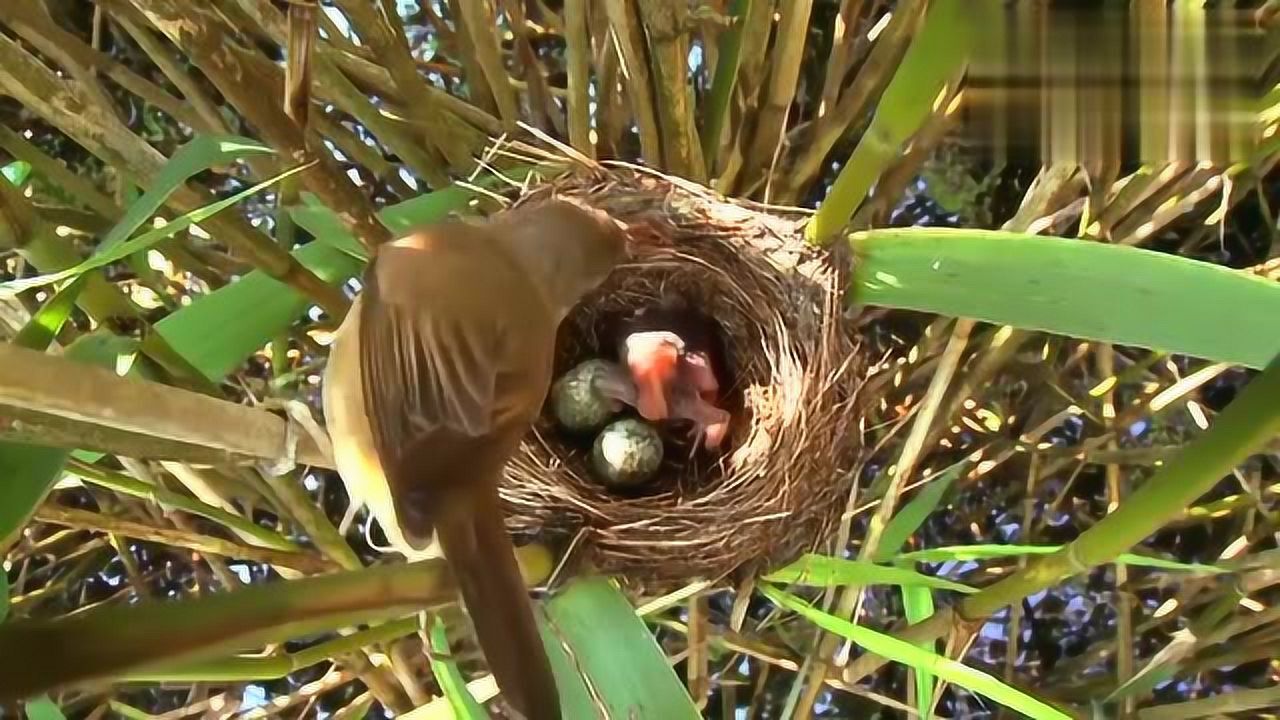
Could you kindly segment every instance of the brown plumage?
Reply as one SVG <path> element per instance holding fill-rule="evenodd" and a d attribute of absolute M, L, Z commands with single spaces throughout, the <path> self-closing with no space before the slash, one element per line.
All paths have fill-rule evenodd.
<path fill-rule="evenodd" d="M 560 718 L 558 695 L 502 517 L 497 488 L 503 469 L 540 411 L 550 384 L 556 331 L 569 309 L 608 275 L 626 252 L 622 227 L 600 213 L 567 202 L 553 201 L 508 212 L 485 224 L 441 223 L 381 247 L 365 274 L 365 289 L 337 337 L 326 376 L 325 403 L 338 466 L 354 502 L 366 501 L 393 544 L 411 557 L 427 553 L 433 537 L 450 565 L 490 667 L 509 705 L 531 720 Z"/>
<path fill-rule="evenodd" d="M 671 420 L 692 420 L 695 439 L 704 438 L 707 449 L 718 449 L 727 433 L 730 415 L 718 406 L 722 399 L 719 378 L 727 376 L 724 349 L 715 331 L 712 321 L 673 301 L 668 301 L 664 306 L 641 309 L 621 323 L 618 347 L 619 361 L 629 370 L 632 387 L 615 382 L 602 389 L 613 398 L 634 406 L 641 415 L 650 421 Z"/>

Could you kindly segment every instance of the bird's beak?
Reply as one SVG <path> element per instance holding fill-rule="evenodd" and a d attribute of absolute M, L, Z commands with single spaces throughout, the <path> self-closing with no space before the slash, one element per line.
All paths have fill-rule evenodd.
<path fill-rule="evenodd" d="M 642 353 L 637 353 L 630 357 L 628 364 L 637 389 L 636 407 L 641 416 L 651 421 L 664 420 L 670 415 L 666 397 L 667 388 L 674 378 L 679 355 L 676 348 L 666 343 L 661 343 Z"/>

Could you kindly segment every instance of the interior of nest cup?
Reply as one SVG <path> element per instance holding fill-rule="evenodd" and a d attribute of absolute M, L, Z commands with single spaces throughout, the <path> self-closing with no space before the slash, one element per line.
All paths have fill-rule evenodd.
<path fill-rule="evenodd" d="M 725 272 L 706 264 L 706 252 L 734 252 L 729 248 L 715 248 L 722 240 L 695 239 L 685 247 L 674 247 L 636 258 L 613 273 L 601 286 L 574 309 L 562 325 L 557 346 L 555 377 L 559 377 L 583 361 L 598 359 L 619 362 L 619 346 L 627 319 L 642 309 L 659 309 L 675 312 L 711 329 L 709 336 L 712 367 L 720 386 L 717 406 L 731 415 L 728 433 L 720 447 L 713 451 L 702 447 L 698 438 L 688 435 L 689 423 L 658 423 L 666 447 L 663 464 L 653 478 L 634 490 L 611 489 L 610 494 L 621 496 L 648 496 L 672 492 L 683 495 L 713 483 L 722 471 L 721 461 L 730 456 L 752 420 L 752 410 L 744 400 L 743 388 L 753 383 L 769 383 L 768 373 L 754 359 L 764 338 L 758 320 L 743 311 L 742 291 Z M 544 435 L 558 456 L 584 480 L 592 476 L 586 461 L 592 440 L 555 432 Z M 625 407 L 619 417 L 641 417 L 634 408 Z"/>
<path fill-rule="evenodd" d="M 772 384 L 771 370 L 763 358 L 771 342 L 768 329 L 777 325 L 776 312 L 760 301 L 760 283 L 769 283 L 768 272 L 743 239 L 710 224 L 702 233 L 698 223 L 676 218 L 681 222 L 651 233 L 643 227 L 632 235 L 632 256 L 564 319 L 558 336 L 555 378 L 587 360 L 618 361 L 626 319 L 645 309 L 667 310 L 710 327 L 710 354 L 719 389 L 716 405 L 731 416 L 727 435 L 717 450 L 707 450 L 689 431 L 692 423 L 652 423 L 663 437 L 663 464 L 651 480 L 633 488 L 599 486 L 595 491 L 622 498 L 673 494 L 683 497 L 700 494 L 716 484 L 732 466 L 733 453 L 749 432 L 755 413 L 743 389 Z M 591 438 L 558 431 L 548 415 L 541 437 L 557 460 L 563 462 L 576 478 L 594 482 L 590 462 Z M 634 407 L 623 407 L 620 418 L 641 418 Z"/>

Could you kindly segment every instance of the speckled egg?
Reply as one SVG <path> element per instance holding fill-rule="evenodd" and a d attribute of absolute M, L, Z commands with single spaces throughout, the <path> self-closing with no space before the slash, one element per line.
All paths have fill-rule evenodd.
<path fill-rule="evenodd" d="M 597 437 L 593 445 L 591 456 L 591 466 L 598 478 L 608 486 L 618 488 L 628 488 L 642 484 L 655 474 L 663 460 L 663 443 L 657 429 L 638 419 L 623 419 L 608 425 Z"/>
<path fill-rule="evenodd" d="M 563 375 L 553 386 L 551 393 L 552 412 L 560 425 L 571 432 L 589 432 L 597 430 L 606 424 L 620 409 L 616 403 L 605 397 L 594 388 L 593 380 L 609 371 L 609 362 L 602 360 L 586 360 Z"/>

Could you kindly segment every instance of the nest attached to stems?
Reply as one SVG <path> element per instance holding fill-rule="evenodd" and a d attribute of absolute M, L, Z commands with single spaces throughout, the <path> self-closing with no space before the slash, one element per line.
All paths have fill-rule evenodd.
<path fill-rule="evenodd" d="M 502 493 L 511 530 L 574 537 L 574 554 L 585 551 L 593 566 L 650 588 L 670 586 L 697 578 L 718 579 L 740 568 L 755 571 L 789 561 L 822 543 L 844 510 L 861 444 L 855 397 L 866 370 L 853 335 L 843 321 L 843 293 L 848 281 L 848 260 L 805 244 L 800 212 L 729 201 L 699 187 L 638 168 L 596 168 L 526 192 L 517 204 L 553 196 L 574 198 L 632 226 L 631 259 L 566 318 L 557 346 L 556 377 L 586 358 L 613 358 L 617 332 L 610 332 L 610 318 L 677 297 L 715 320 L 727 352 L 731 378 L 720 378 L 733 419 L 723 453 L 689 462 L 669 456 L 643 496 L 619 496 L 591 476 L 587 448 L 564 437 L 547 414 L 509 467 Z"/>

